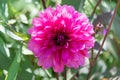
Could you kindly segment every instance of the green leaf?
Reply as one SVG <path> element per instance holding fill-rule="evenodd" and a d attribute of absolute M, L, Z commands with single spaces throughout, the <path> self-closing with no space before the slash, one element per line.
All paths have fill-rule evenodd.
<path fill-rule="evenodd" d="M 32 78 L 34 74 L 33 75 L 34 70 L 33 72 L 33 66 L 31 60 L 30 59 L 32 58 L 28 58 L 31 56 L 24 56 L 23 54 L 21 63 L 20 67 L 20 70 L 17 77 L 17 80 L 32 80 Z"/>
<path fill-rule="evenodd" d="M 8 6 L 9 18 L 11 18 L 16 17 L 19 13 L 14 7 L 12 4 L 12 2 L 10 2 L 9 1 Z"/>
<path fill-rule="evenodd" d="M 27 34 L 22 33 L 18 32 L 17 32 L 11 28 L 13 27 L 7 23 L 6 23 L 1 25 L 5 26 L 3 27 L 7 29 L 6 31 L 8 36 L 15 40 L 21 41 L 25 41 L 29 39 Z M 0 32 L 0 34 L 1 34 L 1 33 Z"/>
<path fill-rule="evenodd" d="M 7 14 L 6 8 L 7 0 L 0 0 L 0 18 L 5 21 L 7 21 L 6 12 Z"/>
<path fill-rule="evenodd" d="M 10 57 L 5 56 L 3 53 L 2 54 L 0 50 L 0 68 L 3 69 L 8 70 L 9 64 L 10 66 L 11 60 L 8 58 Z"/>
<path fill-rule="evenodd" d="M 120 29 L 120 17 L 117 13 L 114 19 L 112 29 L 115 35 L 119 40 L 120 38 L 120 33 L 119 35 Z"/>
<path fill-rule="evenodd" d="M 34 73 L 30 73 L 27 71 L 24 71 L 20 72 L 20 74 L 18 74 L 17 80 L 32 80 L 33 74 Z M 29 69 L 28 68 L 28 70 L 29 70 Z"/>
<path fill-rule="evenodd" d="M 9 69 L 8 74 L 9 75 L 7 75 L 5 80 L 16 80 L 17 75 L 18 73 L 21 60 L 21 57 L 22 45 L 19 50 L 16 51 L 16 55 Z M 19 51 L 19 52 L 18 53 L 18 51 Z"/>
<path fill-rule="evenodd" d="M 21 41 L 25 41 L 28 40 L 28 36 L 25 34 L 19 32 L 7 30 L 7 32 L 8 36 L 15 40 Z"/>
<path fill-rule="evenodd" d="M 6 69 L 7 71 L 11 61 L 7 54 L 7 52 L 5 48 L 7 48 L 5 45 L 5 41 L 3 40 L 3 36 L 0 37 L 0 68 L 2 69 Z M 1 35 L 1 31 L 0 34 Z"/>
<path fill-rule="evenodd" d="M 4 80 L 3 70 L 1 68 L 0 71 L 0 80 Z"/>
<path fill-rule="evenodd" d="M 5 47 L 3 46 L 5 46 L 4 43 L 3 39 L 0 37 L 0 53 L 5 54 L 3 55 L 7 56 L 6 53 Z"/>
<path fill-rule="evenodd" d="M 50 3 L 50 0 L 47 0 L 46 3 L 46 7 L 48 7 Z"/>
<path fill-rule="evenodd" d="M 75 7 L 76 10 L 80 10 L 81 11 L 83 7 L 85 0 L 73 0 L 75 1 L 71 0 L 62 0 L 62 5 L 67 5 L 65 4 L 70 5 L 71 5 Z"/>
<path fill-rule="evenodd" d="M 13 33 L 20 37 L 25 41 L 29 39 L 27 35 L 19 32 L 15 32 Z"/>

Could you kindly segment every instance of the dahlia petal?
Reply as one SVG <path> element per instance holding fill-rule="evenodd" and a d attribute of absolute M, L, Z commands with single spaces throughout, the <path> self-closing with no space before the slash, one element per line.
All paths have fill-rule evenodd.
<path fill-rule="evenodd" d="M 28 48 L 33 51 L 34 50 L 33 47 L 35 47 L 36 44 L 35 43 L 33 39 L 30 39 L 28 43 Z"/>
<path fill-rule="evenodd" d="M 33 46 L 35 47 L 33 51 L 35 56 L 36 57 L 40 56 L 41 51 L 40 53 L 40 47 Z"/>
<path fill-rule="evenodd" d="M 41 19 L 39 18 L 34 18 L 33 21 L 33 23 L 35 27 L 39 27 L 42 26 Z"/>
<path fill-rule="evenodd" d="M 75 10 L 72 6 L 64 5 L 63 6 L 57 5 L 56 9 L 54 9 L 50 7 L 41 12 L 40 13 L 38 18 L 34 18 L 32 22 L 33 26 L 33 27 L 28 30 L 28 32 L 31 36 L 31 38 L 28 44 L 28 48 L 32 51 L 33 51 L 35 57 L 38 58 L 38 64 L 40 67 L 41 65 L 43 69 L 54 68 L 52 69 L 56 72 L 61 72 L 64 70 L 64 66 L 75 68 L 79 68 L 77 67 L 82 66 L 85 64 L 85 58 L 89 58 L 90 56 L 88 52 L 88 50 L 94 46 L 94 43 L 95 41 L 92 35 L 94 33 L 93 26 L 89 21 L 86 15 Z"/>
<path fill-rule="evenodd" d="M 43 66 L 45 57 L 45 55 L 41 55 L 43 56 L 39 56 L 38 59 L 38 64 L 39 66 Z"/>
<path fill-rule="evenodd" d="M 28 31 L 29 35 L 30 34 L 33 32 L 33 28 L 29 28 Z"/>
<path fill-rule="evenodd" d="M 54 57 L 53 64 L 54 65 L 53 68 L 55 72 L 62 72 L 64 68 L 64 64 L 61 59 L 62 58 L 58 58 L 60 57 L 60 53 L 56 53 Z"/>
<path fill-rule="evenodd" d="M 84 57 L 88 57 L 89 59 L 90 55 L 87 50 L 87 49 L 83 50 L 80 50 L 80 52 Z"/>
<path fill-rule="evenodd" d="M 78 58 L 76 55 L 76 59 L 75 57 L 76 61 L 78 61 L 81 67 L 82 66 L 83 66 L 85 62 L 84 56 L 80 54 L 79 53 Z"/>
<path fill-rule="evenodd" d="M 64 18 L 67 17 L 69 19 L 73 18 L 72 17 L 72 15 L 68 13 L 68 11 L 65 6 L 62 10 L 61 14 L 63 18 L 64 16 Z"/>
<path fill-rule="evenodd" d="M 71 44 L 70 44 L 73 49 L 75 49 L 82 50 L 86 47 L 84 42 L 80 41 L 82 42 L 80 43 L 77 41 L 73 41 L 75 42 L 71 42 Z"/>
<path fill-rule="evenodd" d="M 69 51 L 67 50 L 63 50 L 62 53 L 62 57 L 63 61 L 67 62 L 67 61 L 69 57 Z"/>
<path fill-rule="evenodd" d="M 53 63 L 52 59 L 54 59 L 50 56 L 46 57 L 46 59 L 44 61 L 43 68 L 46 69 L 52 67 Z"/>

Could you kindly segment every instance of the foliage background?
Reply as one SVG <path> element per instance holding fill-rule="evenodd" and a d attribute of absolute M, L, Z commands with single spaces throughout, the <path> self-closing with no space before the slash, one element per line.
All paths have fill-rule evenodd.
<path fill-rule="evenodd" d="M 0 0 L 0 80 L 56 80 L 56 76 L 52 69 L 44 70 L 40 68 L 42 67 L 37 66 L 37 59 L 35 59 L 32 52 L 27 49 L 27 44 L 29 40 L 30 36 L 28 35 L 27 31 L 29 27 L 32 27 L 32 18 L 33 18 L 38 16 L 39 12 L 44 10 L 43 7 L 41 0 Z M 120 32 L 120 5 L 119 8 L 115 17 L 112 27 L 106 40 L 104 45 L 103 50 L 100 55 L 96 65 L 94 67 L 92 71 L 92 75 L 90 79 L 95 80 L 115 78 L 120 75 Z M 90 18 L 91 22 L 96 23 L 101 22 L 104 26 L 106 29 L 111 18 L 112 11 L 113 11 L 117 2 L 117 0 L 103 0 L 97 8 L 92 18 L 91 14 L 98 0 L 73 0 L 75 1 L 69 0 L 46 0 L 46 7 L 50 6 L 55 7 L 55 5 L 59 3 L 63 6 L 65 4 L 74 6 L 76 10 L 77 10 L 84 13 Z M 66 76 L 67 76 L 67 80 L 85 80 L 88 72 L 89 65 L 87 63 L 85 66 L 77 70 L 73 69 L 67 69 Z M 96 37 L 95 53 L 97 53 L 99 47 L 102 40 L 104 36 L 104 34 L 97 34 Z M 63 80 L 63 76 L 65 72 L 64 72 L 60 75 L 60 79 Z M 89 61 L 86 62 L 89 63 Z"/>

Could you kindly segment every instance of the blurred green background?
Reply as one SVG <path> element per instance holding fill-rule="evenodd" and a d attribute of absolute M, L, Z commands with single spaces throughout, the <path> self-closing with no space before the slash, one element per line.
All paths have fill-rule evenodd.
<path fill-rule="evenodd" d="M 32 27 L 32 18 L 37 17 L 39 13 L 39 12 L 44 10 L 43 8 L 42 1 L 40 0 L 0 0 L 0 80 L 56 80 L 56 76 L 52 69 L 44 70 L 40 68 L 42 67 L 37 66 L 37 59 L 34 57 L 32 52 L 27 49 L 27 44 L 29 40 L 30 37 L 27 32 L 28 28 Z M 107 80 L 111 78 L 111 79 L 120 76 L 120 5 L 119 8 L 115 17 L 113 23 L 112 27 L 106 40 L 102 51 L 98 59 L 97 63 L 94 67 L 92 73 L 91 80 Z M 94 16 L 91 16 L 92 11 L 93 11 L 95 6 L 98 1 L 99 0 L 49 0 L 45 0 L 46 6 L 51 6 L 55 8 L 56 4 L 66 5 L 70 5 L 74 6 L 77 11 L 78 9 L 78 11 L 86 14 L 94 25 L 99 22 L 103 24 L 106 29 L 108 25 L 112 15 L 112 13 L 114 9 L 117 2 L 117 0 L 103 0 L 97 8 L 94 14 Z M 67 74 L 67 80 L 86 80 L 87 72 L 88 74 L 89 62 L 90 61 L 86 61 L 88 64 L 87 64 L 83 67 L 77 70 L 73 69 L 67 69 L 66 76 Z M 94 56 L 95 56 L 97 52 L 101 42 L 104 36 L 104 34 L 96 34 L 96 41 L 95 52 Z M 60 80 L 64 80 L 63 76 L 64 72 L 60 75 Z"/>

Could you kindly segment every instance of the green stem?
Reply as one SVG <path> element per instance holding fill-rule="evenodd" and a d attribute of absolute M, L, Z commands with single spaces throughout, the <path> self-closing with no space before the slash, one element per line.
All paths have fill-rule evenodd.
<path fill-rule="evenodd" d="M 56 73 L 56 79 L 59 80 L 59 73 Z"/>
<path fill-rule="evenodd" d="M 42 3 L 45 10 L 46 8 L 45 0 L 42 0 Z"/>
<path fill-rule="evenodd" d="M 96 9 L 102 0 L 99 0 L 96 5 L 91 15 L 91 19 L 93 17 L 96 10 Z"/>

